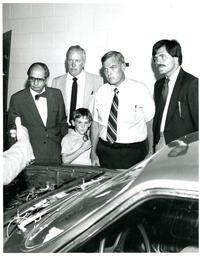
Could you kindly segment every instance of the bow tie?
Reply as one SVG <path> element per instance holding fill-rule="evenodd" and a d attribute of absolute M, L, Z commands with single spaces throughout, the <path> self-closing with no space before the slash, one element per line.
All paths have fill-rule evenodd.
<path fill-rule="evenodd" d="M 40 97 L 47 97 L 47 95 L 46 91 L 40 94 L 35 95 L 35 100 L 39 100 Z"/>

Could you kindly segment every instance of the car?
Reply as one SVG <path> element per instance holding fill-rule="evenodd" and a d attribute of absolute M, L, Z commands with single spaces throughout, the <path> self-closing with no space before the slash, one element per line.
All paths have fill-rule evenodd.
<path fill-rule="evenodd" d="M 127 170 L 112 170 L 95 167 L 69 166 L 55 167 L 51 186 L 51 181 L 46 187 L 56 187 L 45 194 L 41 193 L 24 203 L 15 207 L 4 211 L 4 252 L 25 253 L 52 252 L 81 252 L 85 253 L 108 252 L 197 252 L 199 247 L 199 191 L 198 162 L 198 132 L 185 136 L 170 143 L 152 156 Z M 40 167 L 39 173 L 50 171 L 51 167 Z M 79 173 L 81 178 L 74 180 L 74 173 Z M 69 181 L 64 183 L 65 172 L 69 177 Z M 33 167 L 27 171 L 27 176 L 30 171 Z"/>

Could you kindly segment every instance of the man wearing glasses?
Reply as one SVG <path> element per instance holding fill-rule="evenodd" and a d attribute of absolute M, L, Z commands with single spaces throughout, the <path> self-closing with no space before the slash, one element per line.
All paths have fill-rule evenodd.
<path fill-rule="evenodd" d="M 28 129 L 30 140 L 35 157 L 35 163 L 42 164 L 60 163 L 61 159 L 60 155 L 61 149 L 61 139 L 67 132 L 67 118 L 65 112 L 65 106 L 61 92 L 59 89 L 47 87 L 47 83 L 49 76 L 49 68 L 43 63 L 37 62 L 39 63 L 33 63 L 29 68 L 27 72 L 28 76 L 28 87 L 18 92 L 11 96 L 8 117 L 8 128 L 14 127 L 15 117 L 17 116 L 21 117 L 22 125 Z"/>

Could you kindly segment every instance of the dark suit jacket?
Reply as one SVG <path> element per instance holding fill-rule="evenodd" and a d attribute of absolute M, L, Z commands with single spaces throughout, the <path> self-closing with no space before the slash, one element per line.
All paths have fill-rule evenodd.
<path fill-rule="evenodd" d="M 22 126 L 23 124 L 28 130 L 35 157 L 35 163 L 60 163 L 61 161 L 60 157 L 61 149 L 61 141 L 62 137 L 67 133 L 67 118 L 65 112 L 65 107 L 62 94 L 60 90 L 52 88 L 46 87 L 47 95 L 47 100 L 48 114 L 46 126 L 45 127 L 35 104 L 29 88 L 27 88 L 16 93 L 11 97 L 9 110 L 8 117 L 8 128 L 10 129 L 14 122 L 16 115 L 21 117 Z"/>
<path fill-rule="evenodd" d="M 164 135 L 167 145 L 169 142 L 187 134 L 198 130 L 198 79 L 192 75 L 186 72 L 181 68 L 176 81 L 174 87 L 169 104 L 164 131 Z M 156 126 L 157 124 L 158 114 L 160 105 L 161 94 L 165 78 L 162 78 L 155 83 L 154 93 L 154 97 L 156 110 L 153 123 L 154 145 L 156 145 L 159 139 L 157 135 L 158 131 Z"/>

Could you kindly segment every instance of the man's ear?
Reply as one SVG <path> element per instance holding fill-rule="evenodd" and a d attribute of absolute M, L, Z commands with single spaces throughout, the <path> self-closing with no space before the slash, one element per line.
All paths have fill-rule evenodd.
<path fill-rule="evenodd" d="M 126 65 L 125 63 L 122 63 L 122 70 L 125 71 Z"/>
<path fill-rule="evenodd" d="M 75 126 L 75 122 L 76 121 L 72 120 L 71 121 L 72 126 Z"/>
<path fill-rule="evenodd" d="M 45 80 L 46 84 L 47 86 L 48 84 L 49 78 L 48 76 Z"/>

